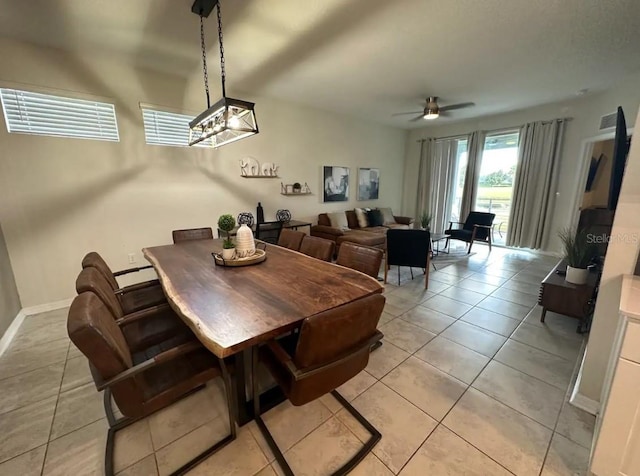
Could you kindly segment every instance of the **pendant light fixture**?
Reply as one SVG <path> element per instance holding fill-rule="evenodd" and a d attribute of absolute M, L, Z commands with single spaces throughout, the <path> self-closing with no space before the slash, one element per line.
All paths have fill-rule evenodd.
<path fill-rule="evenodd" d="M 191 146 L 211 138 L 213 148 L 233 142 L 258 133 L 258 129 L 253 103 L 241 100 L 226 97 L 225 81 L 226 77 L 220 6 L 220 0 L 194 0 L 191 10 L 200 17 L 200 30 L 204 80 L 207 103 L 207 109 L 190 122 L 190 134 L 189 145 Z M 204 36 L 204 20 L 212 11 L 215 7 L 217 11 L 218 33 L 219 38 L 222 98 L 212 106 L 210 102 L 206 53 L 206 48 Z"/>

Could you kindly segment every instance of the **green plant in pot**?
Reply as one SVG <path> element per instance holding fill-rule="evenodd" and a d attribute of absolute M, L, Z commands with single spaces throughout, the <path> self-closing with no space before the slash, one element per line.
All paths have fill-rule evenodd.
<path fill-rule="evenodd" d="M 589 232 L 585 229 L 577 231 L 570 228 L 566 228 L 561 230 L 558 234 L 563 244 L 564 258 L 567 262 L 567 267 L 565 281 L 575 284 L 585 284 L 589 273 L 588 266 L 597 254 L 597 248 L 589 239 Z"/>
<path fill-rule="evenodd" d="M 432 218 L 431 214 L 428 212 L 423 212 L 420 217 L 420 221 L 421 227 L 422 229 L 429 230 L 430 226 L 430 222 Z"/>
<path fill-rule="evenodd" d="M 230 231 L 234 228 L 236 224 L 235 219 L 231 214 L 224 214 L 219 217 L 218 222 L 218 228 L 223 231 L 226 232 L 227 236 L 223 242 L 223 247 L 222 256 L 224 260 L 230 260 L 234 258 L 235 254 L 235 245 L 230 236 Z"/>
<path fill-rule="evenodd" d="M 301 184 L 297 182 L 293 184 L 292 188 L 294 193 L 301 193 Z"/>

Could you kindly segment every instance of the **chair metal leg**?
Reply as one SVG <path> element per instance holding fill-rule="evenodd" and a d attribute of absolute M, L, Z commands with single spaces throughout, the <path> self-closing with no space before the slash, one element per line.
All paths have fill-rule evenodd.
<path fill-rule="evenodd" d="M 169 476 L 180 476 L 185 474 L 210 456 L 236 439 L 235 408 L 231 387 L 232 381 L 227 368 L 222 359 L 220 359 L 228 405 L 230 429 L 230 434 L 189 461 Z M 111 390 L 107 388 L 104 393 L 104 406 L 109 426 L 105 451 L 105 460 L 104 467 L 106 476 L 114 476 L 114 462 L 113 458 L 115 443 L 116 432 L 127 427 L 147 417 L 131 418 L 124 417 L 116 420 L 111 403 Z M 187 393 L 185 397 L 202 389 L 205 385 L 201 385 Z"/>
<path fill-rule="evenodd" d="M 331 475 L 333 476 L 345 476 L 354 468 L 371 452 L 373 448 L 381 439 L 381 434 L 373 425 L 336 391 L 330 392 L 338 401 L 372 436 L 355 455 L 341 467 Z M 255 418 L 257 425 L 274 455 L 285 476 L 295 476 L 260 415 L 259 397 L 256 378 L 252 384 Z M 257 349 L 254 349 L 252 359 L 252 371 L 254 378 L 257 374 L 258 366 L 258 354 Z"/>
<path fill-rule="evenodd" d="M 397 266 L 398 272 L 398 286 L 400 286 L 400 267 L 399 265 Z"/>
<path fill-rule="evenodd" d="M 413 270 L 412 272 L 412 267 L 410 266 L 411 279 L 413 280 L 414 279 Z"/>

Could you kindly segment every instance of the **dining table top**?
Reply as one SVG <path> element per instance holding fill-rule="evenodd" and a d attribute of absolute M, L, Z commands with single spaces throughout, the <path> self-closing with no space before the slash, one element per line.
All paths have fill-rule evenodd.
<path fill-rule="evenodd" d="M 298 252 L 274 245 L 266 245 L 266 260 L 256 265 L 237 267 L 217 266 L 211 254 L 222 250 L 222 239 L 188 241 L 177 244 L 144 248 L 142 253 L 154 267 L 169 303 L 207 348 L 217 356 L 223 358 L 292 330 L 305 318 L 375 293 L 381 293 L 383 288 L 377 280 L 357 271 L 310 257 Z"/>

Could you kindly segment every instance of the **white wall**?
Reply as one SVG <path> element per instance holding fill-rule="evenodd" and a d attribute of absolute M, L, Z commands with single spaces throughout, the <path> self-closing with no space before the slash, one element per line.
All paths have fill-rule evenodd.
<path fill-rule="evenodd" d="M 21 307 L 14 276 L 1 225 L 0 227 L 0 338 L 4 333 L 16 317 Z"/>
<path fill-rule="evenodd" d="M 627 78 L 608 91 L 592 94 L 569 101 L 541 106 L 524 110 L 446 125 L 429 127 L 412 131 L 407 140 L 407 154 L 405 162 L 405 189 L 403 197 L 403 213 L 411 215 L 415 213 L 415 202 L 420 146 L 417 140 L 428 137 L 443 137 L 458 134 L 466 134 L 476 130 L 491 130 L 521 125 L 527 122 L 565 117 L 574 118 L 567 124 L 559 173 L 559 177 L 555 199 L 555 212 L 544 248 L 550 251 L 558 251 L 562 248 L 555 232 L 570 222 L 573 215 L 572 202 L 576 195 L 579 180 L 576 175 L 582 156 L 583 141 L 587 138 L 597 136 L 600 118 L 604 114 L 614 112 L 618 106 L 622 106 L 625 112 L 629 127 L 633 127 L 640 102 L 640 75 L 636 74 Z"/>
<path fill-rule="evenodd" d="M 288 208 L 296 219 L 314 220 L 320 212 L 342 210 L 361 204 L 372 206 L 390 206 L 399 212 L 401 205 L 406 132 L 356 119 L 260 97 L 237 96 L 254 101 L 261 134 L 216 150 L 166 147 L 145 145 L 139 101 L 197 113 L 204 109 L 204 90 L 199 70 L 188 80 L 139 70 L 114 58 L 87 58 L 0 39 L 0 84 L 5 87 L 52 88 L 69 91 L 72 96 L 84 97 L 80 93 L 98 95 L 116 104 L 120 143 L 7 134 L 5 126 L 0 127 L 0 204 L 0 216 L 23 307 L 61 300 L 74 295 L 74 283 L 83 254 L 97 249 L 114 268 L 128 267 L 127 254 L 135 251 L 138 264 L 142 264 L 141 247 L 171 243 L 171 229 L 215 225 L 219 214 L 254 210 L 261 200 L 267 219 L 274 218 L 278 208 Z M 321 165 L 351 166 L 350 202 L 322 204 Z M 357 167 L 377 167 L 381 170 L 380 200 L 356 203 Z M 281 179 L 241 179 L 238 159 L 249 156 L 279 164 Z M 280 194 L 280 183 L 307 182 L 315 195 L 307 197 L 285 197 Z M 217 99 L 214 85 L 212 99 Z"/>
<path fill-rule="evenodd" d="M 611 239 L 608 245 L 591 331 L 581 371 L 581 376 L 578 390 L 579 394 L 595 401 L 600 401 L 606 372 L 613 344 L 619 318 L 620 294 L 623 274 L 633 274 L 640 251 L 640 142 L 639 137 L 633 137 L 611 233 Z"/>

